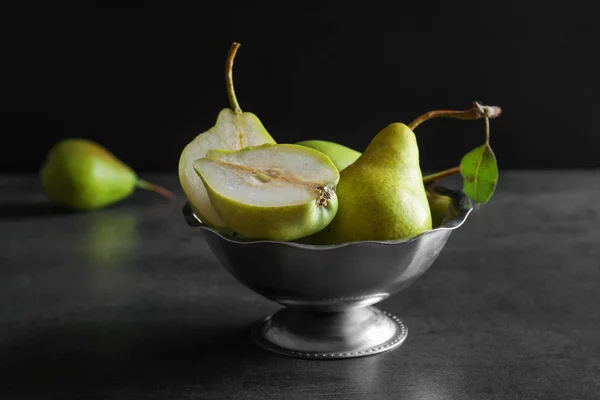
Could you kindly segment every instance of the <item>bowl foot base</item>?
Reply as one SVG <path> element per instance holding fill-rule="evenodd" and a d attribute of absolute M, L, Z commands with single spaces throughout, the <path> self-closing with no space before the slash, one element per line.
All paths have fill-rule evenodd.
<path fill-rule="evenodd" d="M 400 345 L 407 338 L 407 330 L 404 324 L 396 317 L 373 306 L 338 312 L 314 312 L 285 308 L 258 322 L 252 327 L 252 336 L 254 340 L 260 347 L 273 352 L 292 357 L 314 359 L 335 359 L 361 357 L 375 354 L 390 350 Z"/>

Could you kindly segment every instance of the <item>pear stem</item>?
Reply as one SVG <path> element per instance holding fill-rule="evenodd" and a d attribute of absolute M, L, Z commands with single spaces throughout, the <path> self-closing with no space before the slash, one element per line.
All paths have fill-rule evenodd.
<path fill-rule="evenodd" d="M 170 200 L 176 200 L 176 195 L 172 192 L 165 188 L 156 184 L 140 179 L 136 180 L 136 187 L 146 190 L 152 191 Z"/>
<path fill-rule="evenodd" d="M 458 166 L 445 170 L 432 174 L 423 177 L 423 182 L 424 184 L 428 184 L 441 179 L 447 177 L 461 173 L 460 172 L 460 166 Z"/>
<path fill-rule="evenodd" d="M 226 84 L 227 92 L 229 99 L 230 105 L 234 112 L 239 114 L 243 112 L 242 111 L 237 100 L 234 88 L 233 81 L 233 77 L 232 73 L 234 60 L 238 49 L 240 46 L 240 44 L 235 42 L 231 45 L 226 61 Z"/>
<path fill-rule="evenodd" d="M 487 118 L 491 119 L 500 116 L 502 112 L 501 108 L 497 106 L 490 106 L 482 105 L 475 101 L 472 108 L 468 110 L 438 110 L 425 113 L 419 116 L 408 125 L 412 131 L 422 123 L 430 119 L 441 117 L 453 118 L 465 120 L 473 120 L 481 118 Z"/>

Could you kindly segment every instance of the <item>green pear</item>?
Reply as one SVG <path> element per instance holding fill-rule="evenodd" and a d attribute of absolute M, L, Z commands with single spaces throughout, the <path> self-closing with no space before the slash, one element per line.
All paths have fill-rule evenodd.
<path fill-rule="evenodd" d="M 249 112 L 242 112 L 236 99 L 233 86 L 232 71 L 233 61 L 239 45 L 238 43 L 233 43 L 228 56 L 226 66 L 226 81 L 231 107 L 222 109 L 218 115 L 215 125 L 205 132 L 199 134 L 185 147 L 180 156 L 178 168 L 178 174 L 181 187 L 192 209 L 204 224 L 217 228 L 226 229 L 225 224 L 212 205 L 203 182 L 194 170 L 194 162 L 206 156 L 208 151 L 214 149 L 224 149 L 237 150 L 246 147 L 275 142 L 256 115 Z"/>
<path fill-rule="evenodd" d="M 163 188 L 138 178 L 134 170 L 116 157 L 103 146 L 90 140 L 73 138 L 59 141 L 49 151 L 40 171 L 41 184 L 44 191 L 49 198 L 65 207 L 77 210 L 92 210 L 102 208 L 129 197 L 134 191 L 136 187 L 154 191 L 168 198 L 175 198 L 172 193 Z"/>
<path fill-rule="evenodd" d="M 432 226 L 433 228 L 441 226 L 445 222 L 452 217 L 454 209 L 453 205 L 454 203 L 452 198 L 448 196 L 439 194 L 429 190 L 426 191 L 432 218 Z"/>
<path fill-rule="evenodd" d="M 339 172 L 329 158 L 317 150 L 295 144 L 265 144 L 238 150 L 211 150 L 205 156 L 194 163 L 194 167 L 205 186 L 212 205 L 225 225 L 243 237 L 250 239 L 264 239 L 280 241 L 291 241 L 318 232 L 327 226 L 335 216 L 339 204 L 334 189 L 339 180 Z"/>
<path fill-rule="evenodd" d="M 419 162 L 419 151 L 414 133 L 409 127 L 401 123 L 392 123 L 378 133 L 361 156 L 340 173 L 340 180 L 336 190 L 339 201 L 339 207 L 336 217 L 319 235 L 325 244 L 334 244 L 347 242 L 377 240 L 377 241 L 409 239 L 432 228 L 432 220 Z"/>
<path fill-rule="evenodd" d="M 179 178 L 182 189 L 196 215 L 207 225 L 217 227 L 222 227 L 226 224 L 219 216 L 212 205 L 203 182 L 194 170 L 194 161 L 206 156 L 207 152 L 213 149 L 228 149 L 235 150 L 267 143 L 275 143 L 258 118 L 250 112 L 238 113 L 226 108 L 219 113 L 215 126 L 205 132 L 200 134 L 190 143 L 184 149 L 180 157 L 179 166 Z"/>
<path fill-rule="evenodd" d="M 321 140 L 308 140 L 299 142 L 295 144 L 301 145 L 315 149 L 327 155 L 332 161 L 338 170 L 341 171 L 354 162 L 361 156 L 361 153 L 353 149 L 343 145 L 333 142 Z"/>

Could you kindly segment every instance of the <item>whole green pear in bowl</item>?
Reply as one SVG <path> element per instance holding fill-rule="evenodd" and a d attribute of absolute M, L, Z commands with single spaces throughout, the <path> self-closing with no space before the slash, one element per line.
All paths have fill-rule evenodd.
<path fill-rule="evenodd" d="M 161 187 L 138 178 L 134 170 L 116 157 L 103 146 L 91 140 L 76 138 L 60 140 L 49 151 L 40 171 L 40 176 L 42 188 L 48 197 L 57 203 L 71 209 L 82 211 L 100 209 L 129 197 L 138 188 L 151 190 L 171 199 L 175 197 L 171 192 Z"/>
<path fill-rule="evenodd" d="M 367 241 L 409 240 L 427 231 L 440 226 L 452 218 L 452 198 L 431 192 L 431 185 L 440 179 L 459 174 L 463 176 L 463 192 L 475 203 L 486 204 L 492 196 L 498 179 L 498 170 L 495 157 L 490 145 L 490 133 L 489 120 L 501 116 L 501 107 L 484 105 L 474 101 L 470 110 L 433 110 L 420 115 L 407 125 L 400 123 L 389 124 L 375 136 L 363 154 L 340 170 L 340 182 L 336 189 L 339 200 L 339 209 L 336 217 L 329 226 L 316 234 L 302 238 L 298 242 L 312 245 Z M 414 130 L 425 121 L 439 117 L 466 120 L 484 119 L 486 127 L 486 142 L 465 155 L 458 166 L 423 177 L 419 165 L 419 153 Z M 338 145 L 333 146 L 313 141 L 324 154 L 340 152 L 349 160 L 357 155 Z"/>
<path fill-rule="evenodd" d="M 291 144 L 265 144 L 238 150 L 211 150 L 205 156 L 194 163 L 194 168 L 206 187 L 211 203 L 226 226 L 241 236 L 248 239 L 290 241 L 316 233 L 326 227 L 335 216 L 338 208 L 337 197 L 333 189 L 339 180 L 339 172 L 329 158 L 319 151 L 303 146 Z"/>
<path fill-rule="evenodd" d="M 215 125 L 205 132 L 199 134 L 185 147 L 180 156 L 178 170 L 179 179 L 183 191 L 191 207 L 203 223 L 222 230 L 226 230 L 225 223 L 218 214 L 210 201 L 206 188 L 194 169 L 194 162 L 199 159 L 205 157 L 208 151 L 214 149 L 227 149 L 236 150 L 251 146 L 255 146 L 268 143 L 275 143 L 275 141 L 267 131 L 260 120 L 255 114 L 248 112 L 242 112 L 237 101 L 233 85 L 232 72 L 233 60 L 240 45 L 233 42 L 228 56 L 226 66 L 226 85 L 231 107 L 222 109 L 218 115 Z"/>
<path fill-rule="evenodd" d="M 355 161 L 363 154 L 355 150 L 344 145 L 333 142 L 321 140 L 308 140 L 295 143 L 312 148 L 320 151 L 329 157 L 336 166 L 340 172 Z M 451 213 L 453 201 L 451 197 L 433 192 L 426 187 L 426 192 L 432 218 L 432 227 L 434 228 L 442 225 L 445 220 L 452 217 Z M 310 243 L 310 240 L 304 240 L 304 242 Z"/>
<path fill-rule="evenodd" d="M 354 162 L 361 156 L 361 153 L 351 148 L 334 142 L 322 140 L 306 140 L 295 143 L 301 145 L 315 149 L 327 155 L 332 161 L 338 170 L 341 171 Z"/>
<path fill-rule="evenodd" d="M 437 193 L 431 190 L 426 191 L 429 203 L 432 219 L 432 227 L 435 228 L 440 226 L 446 221 L 453 218 L 453 209 L 454 211 L 453 202 L 454 201 L 451 197 Z"/>
<path fill-rule="evenodd" d="M 378 241 L 408 239 L 432 229 L 432 220 L 419 162 L 419 150 L 414 132 L 407 125 L 400 123 L 391 123 L 376 135 L 362 155 L 353 163 L 341 171 L 336 191 L 339 201 L 338 212 L 333 221 L 318 235 L 323 244 L 334 244 L 361 241 Z"/>

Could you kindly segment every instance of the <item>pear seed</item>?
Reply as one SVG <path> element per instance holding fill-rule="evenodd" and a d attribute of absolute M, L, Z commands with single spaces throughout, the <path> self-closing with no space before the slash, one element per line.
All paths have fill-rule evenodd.
<path fill-rule="evenodd" d="M 257 172 L 255 175 L 256 178 L 260 181 L 264 183 L 266 183 L 272 180 L 272 177 L 268 176 L 268 175 L 261 172 Z"/>

